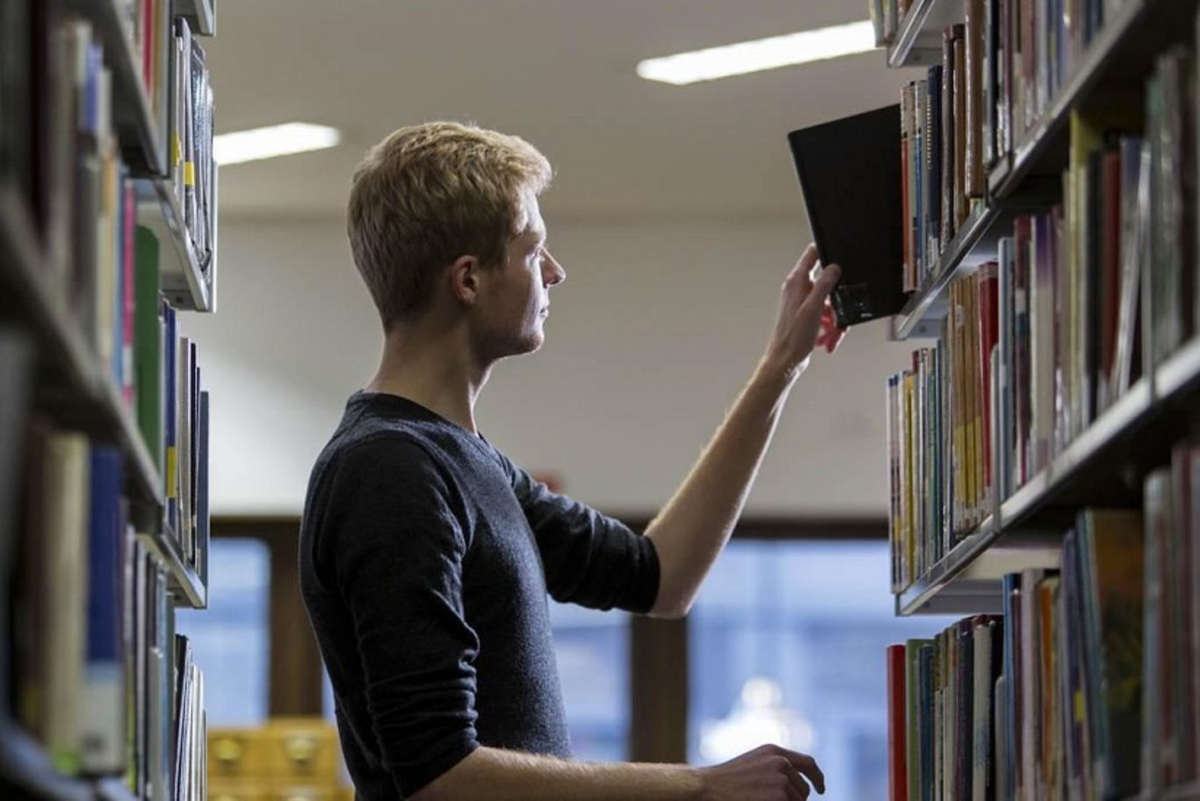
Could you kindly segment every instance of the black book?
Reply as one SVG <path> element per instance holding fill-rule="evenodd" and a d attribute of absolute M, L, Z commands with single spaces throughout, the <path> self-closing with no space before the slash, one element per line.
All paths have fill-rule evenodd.
<path fill-rule="evenodd" d="M 900 106 L 891 106 L 791 132 L 788 137 L 821 264 L 839 264 L 843 274 L 831 297 L 838 325 L 843 327 L 898 313 L 907 299 L 903 289 L 903 244 L 900 143 Z"/>

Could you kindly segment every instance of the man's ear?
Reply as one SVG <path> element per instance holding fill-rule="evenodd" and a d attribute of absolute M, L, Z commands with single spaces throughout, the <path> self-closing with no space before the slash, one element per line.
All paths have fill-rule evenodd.
<path fill-rule="evenodd" d="M 466 307 L 470 307 L 474 305 L 478 296 L 480 277 L 480 261 L 476 256 L 464 255 L 456 259 L 451 265 L 448 275 L 452 296 L 458 303 Z"/>

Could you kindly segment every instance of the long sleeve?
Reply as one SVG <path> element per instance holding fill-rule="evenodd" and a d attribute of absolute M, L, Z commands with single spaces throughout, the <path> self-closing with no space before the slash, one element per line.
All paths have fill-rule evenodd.
<path fill-rule="evenodd" d="M 513 483 L 513 488 L 534 533 L 543 562 L 548 590 L 554 599 L 596 609 L 617 608 L 636 613 L 647 613 L 653 606 L 658 594 L 660 566 L 652 541 L 634 532 L 623 523 L 569 497 L 554 493 L 506 458 L 502 456 Z"/>
<path fill-rule="evenodd" d="M 365 695 L 384 768 L 391 774 L 401 797 L 408 797 L 459 762 L 477 747 L 475 699 L 478 637 L 464 618 L 462 572 L 467 548 L 465 510 L 431 457 L 416 444 L 387 435 L 369 440 L 344 453 L 333 478 L 330 496 L 338 500 L 330 510 L 333 535 L 327 545 L 339 594 L 345 599 L 352 618 L 365 685 Z"/>

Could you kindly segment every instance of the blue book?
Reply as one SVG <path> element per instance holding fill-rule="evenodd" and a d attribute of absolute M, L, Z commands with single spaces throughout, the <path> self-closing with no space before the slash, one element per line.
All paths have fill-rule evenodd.
<path fill-rule="evenodd" d="M 122 578 L 124 571 L 121 558 L 125 513 L 121 496 L 124 479 L 121 453 L 115 447 L 95 445 L 91 450 L 86 657 L 80 740 L 82 769 L 89 773 L 118 772 L 124 768 L 125 746 L 124 722 L 125 716 L 122 641 Z"/>
<path fill-rule="evenodd" d="M 1002 600 L 1005 623 L 1003 634 L 1003 671 L 1006 678 L 1004 704 L 1008 725 L 1005 733 L 1006 741 L 1004 764 L 997 765 L 998 772 L 1002 771 L 1005 777 L 1005 786 L 1013 793 L 1018 786 L 1017 776 L 1020 757 L 1019 724 L 1020 718 L 1020 685 L 1018 656 L 1020 609 L 1020 574 L 1006 574 L 1002 580 Z"/>

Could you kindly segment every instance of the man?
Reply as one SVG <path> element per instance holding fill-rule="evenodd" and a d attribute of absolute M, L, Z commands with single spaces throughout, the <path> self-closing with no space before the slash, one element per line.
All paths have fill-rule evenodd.
<path fill-rule="evenodd" d="M 476 429 L 474 406 L 497 360 L 539 349 L 551 290 L 566 274 L 549 251 L 537 198 L 550 182 L 550 165 L 538 151 L 519 138 L 449 122 L 399 129 L 372 150 L 355 175 L 347 215 L 354 261 L 380 312 L 386 341 L 378 371 L 366 389 L 350 397 L 342 422 L 313 468 L 301 531 L 302 593 L 334 688 L 341 743 L 360 799 L 564 801 L 807 799 L 810 782 L 822 793 L 825 781 L 813 758 L 767 745 L 723 765 L 702 769 L 669 765 L 572 763 L 551 639 L 546 598 L 673 618 L 686 615 L 709 568 L 730 537 L 789 392 L 818 343 L 832 351 L 840 339 L 825 301 L 840 272 L 829 265 L 814 285 L 815 250 L 810 246 L 783 285 L 778 319 L 767 349 L 733 408 L 681 488 L 642 535 L 582 504 L 552 493 L 492 447 Z"/>

